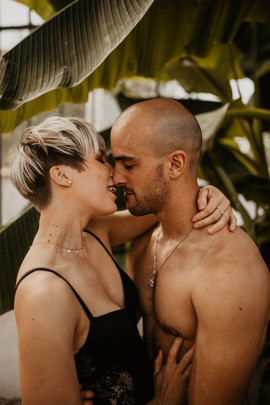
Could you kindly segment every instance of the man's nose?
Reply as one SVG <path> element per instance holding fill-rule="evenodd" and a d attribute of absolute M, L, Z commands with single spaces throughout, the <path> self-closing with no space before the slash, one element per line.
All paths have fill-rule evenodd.
<path fill-rule="evenodd" d="M 115 166 L 113 169 L 113 181 L 116 186 L 122 186 L 126 184 L 126 179 L 119 171 Z"/>

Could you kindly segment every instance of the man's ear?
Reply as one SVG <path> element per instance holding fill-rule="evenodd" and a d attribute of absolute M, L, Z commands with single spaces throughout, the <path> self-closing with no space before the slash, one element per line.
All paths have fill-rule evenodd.
<path fill-rule="evenodd" d="M 71 186 L 72 182 L 69 176 L 68 170 L 68 167 L 62 165 L 60 166 L 52 166 L 49 171 L 50 177 L 53 182 L 61 186 L 61 185 L 64 186 L 68 187 Z"/>
<path fill-rule="evenodd" d="M 180 150 L 172 151 L 169 155 L 169 165 L 170 175 L 169 173 L 170 178 L 175 179 L 179 177 L 182 174 L 186 167 L 186 155 L 184 151 Z"/>

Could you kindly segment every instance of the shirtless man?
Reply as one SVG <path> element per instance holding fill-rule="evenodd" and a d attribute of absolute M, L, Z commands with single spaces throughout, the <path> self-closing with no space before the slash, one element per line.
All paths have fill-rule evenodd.
<path fill-rule="evenodd" d="M 187 401 L 188 405 L 247 405 L 247 390 L 252 373 L 263 346 L 269 319 L 270 295 L 270 279 L 268 270 L 255 245 L 245 232 L 238 228 L 233 234 L 225 227 L 210 237 L 208 228 L 194 229 L 191 219 L 197 211 L 196 200 L 198 189 L 196 176 L 201 147 L 201 132 L 195 117 L 177 102 L 167 99 L 155 99 L 136 104 L 123 112 L 113 126 L 111 134 L 112 151 L 115 161 L 114 181 L 117 186 L 123 187 L 128 209 L 136 216 L 155 213 L 161 224 L 139 238 L 134 244 L 129 255 L 128 270 L 138 289 L 143 321 L 144 338 L 149 354 L 153 360 L 160 347 L 166 354 L 176 335 L 184 338 L 180 357 L 195 343 L 195 348 Z M 220 206 L 215 212 L 216 219 L 229 214 Z"/>

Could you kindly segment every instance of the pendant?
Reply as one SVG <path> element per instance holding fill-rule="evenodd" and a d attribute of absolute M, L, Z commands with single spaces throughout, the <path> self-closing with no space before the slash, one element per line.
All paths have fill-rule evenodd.
<path fill-rule="evenodd" d="M 149 285 L 150 287 L 154 287 L 156 283 L 155 281 L 155 277 L 151 278 L 149 281 Z"/>

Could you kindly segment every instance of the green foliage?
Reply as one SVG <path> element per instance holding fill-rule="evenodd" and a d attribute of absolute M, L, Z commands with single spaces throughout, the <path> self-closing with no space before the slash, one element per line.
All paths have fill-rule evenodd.
<path fill-rule="evenodd" d="M 244 222 L 244 228 L 256 242 L 265 258 L 269 261 L 270 239 L 270 189 L 269 170 L 263 138 L 264 132 L 270 128 L 270 52 L 270 9 L 268 0 L 244 0 L 240 2 L 233 0 L 199 0 L 195 2 L 188 0 L 148 0 L 128 0 L 121 2 L 114 0 L 77 0 L 70 5 L 67 0 L 20 0 L 32 7 L 46 19 L 65 6 L 64 10 L 54 16 L 3 57 L 0 64 L 0 131 L 5 132 L 11 131 L 21 122 L 43 111 L 53 109 L 66 102 L 86 102 L 89 90 L 99 87 L 113 89 L 119 79 L 140 76 L 162 80 L 177 79 L 188 92 L 209 92 L 219 97 L 222 106 L 214 111 L 197 111 L 197 116 L 203 130 L 204 146 L 198 175 L 221 189 L 241 214 Z M 0 230 L 0 266 L 1 312 L 12 308 L 16 272 L 36 230 L 38 217 L 32 208 L 16 221 Z M 260 361 L 258 382 L 254 390 L 254 404 L 263 405 L 269 402 L 269 344 Z M 246 106 L 243 102 L 239 91 L 239 100 L 233 101 L 229 80 L 242 77 L 251 77 L 255 86 L 255 94 Z M 255 204 L 255 218 L 251 216 L 238 197 L 239 193 Z M 249 147 L 249 152 L 243 153 L 239 145 L 242 139 Z"/>
<path fill-rule="evenodd" d="M 0 111 L 0 132 L 11 132 L 19 123 L 40 112 L 50 110 L 66 102 L 74 102 L 85 101 L 89 90 L 100 87 L 110 89 L 114 88 L 119 79 L 137 76 L 151 77 L 160 80 L 167 80 L 176 75 L 175 69 L 180 59 L 183 72 L 181 82 L 189 90 L 197 91 L 190 80 L 186 81 L 184 75 L 188 74 L 186 63 L 196 64 L 203 69 L 197 69 L 195 83 L 210 87 L 212 93 L 222 95 L 221 100 L 231 99 L 228 81 L 233 75 L 226 44 L 231 42 L 243 21 L 270 21 L 270 12 L 263 0 L 252 1 L 248 0 L 243 1 L 236 8 L 234 0 L 223 1 L 219 0 L 209 1 L 172 0 L 168 2 L 161 0 L 155 0 L 143 18 L 139 21 L 151 1 L 131 0 L 123 2 L 103 0 L 77 0 L 34 32 L 4 56 L 0 65 L 0 80 L 1 110 L 20 106 L 14 111 Z M 242 54 L 234 45 L 232 49 L 236 72 L 239 77 L 243 74 L 239 64 Z M 37 4 L 57 4 L 57 1 L 40 0 Z M 123 41 L 116 46 L 115 36 Z M 90 36 L 88 27 L 93 28 Z M 123 31 L 119 37 L 120 26 Z M 106 43 L 103 49 L 102 40 Z"/>
<path fill-rule="evenodd" d="M 0 229 L 0 266 L 1 270 L 0 275 L 0 314 L 4 313 L 13 308 L 14 294 L 15 290 L 14 290 L 17 273 L 23 259 L 26 254 L 38 229 L 38 220 L 39 216 L 36 210 L 29 206 L 20 216 L 20 217 Z"/>

